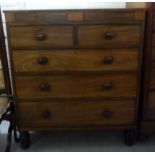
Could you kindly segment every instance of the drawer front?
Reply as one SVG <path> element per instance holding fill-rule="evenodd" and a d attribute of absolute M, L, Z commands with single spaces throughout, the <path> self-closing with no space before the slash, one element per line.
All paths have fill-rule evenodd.
<path fill-rule="evenodd" d="M 78 31 L 78 45 L 81 47 L 98 47 L 109 48 L 113 48 L 132 47 L 138 47 L 140 46 L 141 30 L 140 26 L 136 25 L 128 25 L 124 26 L 118 25 L 110 25 L 112 26 L 106 25 L 108 26 L 102 25 L 92 25 L 88 26 L 79 26 Z"/>
<path fill-rule="evenodd" d="M 18 104 L 18 112 L 19 110 L 18 116 L 19 120 L 20 128 L 33 127 L 40 127 L 42 128 L 56 126 L 66 127 L 68 126 L 72 127 L 81 126 L 85 127 L 88 126 L 92 126 L 113 125 L 131 125 L 134 123 L 135 117 L 135 106 L 134 101 L 128 101 L 124 100 L 126 101 L 116 101 L 88 102 L 49 102 L 43 102 L 45 103 L 39 102 L 32 102 L 28 103 L 26 102 L 22 102 Z"/>
<path fill-rule="evenodd" d="M 13 51 L 13 62 L 15 70 L 15 72 L 42 72 L 63 71 L 136 71 L 138 67 L 138 53 L 139 55 L 138 49 L 125 49 L 121 50 L 68 50 L 40 51 L 29 51 L 23 50 Z"/>
<path fill-rule="evenodd" d="M 11 46 L 11 48 L 16 49 L 28 49 L 55 48 L 72 47 L 73 45 L 73 27 L 71 26 L 11 26 L 9 30 Z"/>
<path fill-rule="evenodd" d="M 122 75 L 118 74 L 96 75 L 80 75 L 76 74 L 74 75 L 61 75 L 43 76 L 45 75 L 39 76 L 17 76 L 15 77 L 16 89 L 17 97 L 22 99 L 49 98 L 89 98 L 108 97 L 135 97 L 136 95 L 137 83 L 137 78 L 135 74 L 126 74 Z"/>

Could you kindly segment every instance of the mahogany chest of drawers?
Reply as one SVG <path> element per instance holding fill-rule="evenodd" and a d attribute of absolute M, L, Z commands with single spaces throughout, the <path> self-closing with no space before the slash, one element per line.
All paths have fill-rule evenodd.
<path fill-rule="evenodd" d="M 18 127 L 23 138 L 29 130 L 44 130 L 71 129 L 99 129 L 110 128 L 126 130 L 125 141 L 130 146 L 133 142 L 134 132 L 137 122 L 137 115 L 139 91 L 143 41 L 143 36 L 145 12 L 141 9 L 117 9 L 112 10 L 54 10 L 43 11 L 39 10 L 35 11 L 5 11 L 8 32 L 13 86 L 16 105 Z"/>

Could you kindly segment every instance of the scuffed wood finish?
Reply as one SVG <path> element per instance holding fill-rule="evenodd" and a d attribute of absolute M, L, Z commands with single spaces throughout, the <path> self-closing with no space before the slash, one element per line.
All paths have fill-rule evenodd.
<path fill-rule="evenodd" d="M 68 18 L 68 21 L 83 21 L 84 19 L 84 13 L 79 11 L 73 11 L 75 12 L 71 12 L 67 14 Z"/>
<path fill-rule="evenodd" d="M 113 48 L 118 48 L 135 47 L 139 47 L 141 31 L 140 27 L 137 25 L 128 25 L 124 26 L 116 25 L 111 26 L 111 25 L 104 26 L 100 25 L 91 25 L 87 26 L 79 26 L 78 31 L 78 45 L 81 47 L 94 47 Z M 108 33 L 111 33 L 111 39 L 110 36 L 108 38 Z"/>
<path fill-rule="evenodd" d="M 17 106 L 20 110 L 18 115 L 20 119 L 19 123 L 21 128 L 30 128 L 37 127 L 39 128 L 54 127 L 58 126 L 63 127 L 73 127 L 82 126 L 83 128 L 89 126 L 97 126 L 99 127 L 105 125 L 130 125 L 134 123 L 135 117 L 134 112 L 135 114 L 135 106 L 134 101 L 109 101 L 95 102 L 89 101 L 91 102 L 36 102 L 38 103 L 32 102 L 22 102 Z M 45 116 L 46 113 L 46 118 Z"/>
<path fill-rule="evenodd" d="M 145 2 L 127 2 L 126 5 L 127 8 L 144 8 L 144 10 L 147 6 Z"/>
<path fill-rule="evenodd" d="M 16 76 L 15 80 L 16 86 L 17 97 L 22 99 L 27 98 L 31 99 L 38 98 L 82 98 L 113 97 L 136 97 L 136 89 L 137 85 L 136 76 L 135 74 L 127 75 L 112 74 L 106 75 L 97 75 L 91 76 L 85 75 L 69 75 L 39 76 Z M 49 90 L 45 91 L 39 89 L 42 84 L 46 84 L 49 85 Z M 106 86 L 110 83 L 112 88 L 106 88 Z"/>
<path fill-rule="evenodd" d="M 135 21 L 134 15 L 135 11 L 131 10 L 125 10 L 127 9 L 123 10 L 123 9 L 118 10 L 120 9 L 112 10 L 108 9 L 106 10 L 107 9 L 103 10 L 89 11 L 87 11 L 85 13 L 85 19 L 86 23 L 88 22 L 92 24 L 93 22 L 93 24 L 102 23 L 127 23 Z"/>
<path fill-rule="evenodd" d="M 13 60 L 15 72 L 23 73 L 34 72 L 50 72 L 61 71 L 65 72 L 66 71 L 94 71 L 92 72 L 99 71 L 136 71 L 138 68 L 138 63 L 137 58 L 138 60 L 139 54 L 138 49 L 121 49 L 117 50 L 113 49 L 109 50 L 91 50 L 86 49 L 87 50 L 35 50 L 19 50 L 13 51 Z M 41 58 L 46 60 L 45 61 L 43 65 L 39 62 L 38 62 Z"/>
<path fill-rule="evenodd" d="M 135 11 L 135 20 L 139 20 L 140 21 L 145 20 L 145 12 L 141 11 L 137 11 L 136 13 Z"/>
<path fill-rule="evenodd" d="M 73 45 L 73 27 L 71 26 L 31 26 L 23 26 L 21 27 L 15 26 L 9 28 L 10 34 L 10 38 L 11 48 L 14 49 L 36 49 L 34 48 L 40 49 L 49 48 L 72 47 Z M 38 34 L 41 34 L 45 36 L 44 40 L 41 40 L 41 41 L 36 38 Z"/>

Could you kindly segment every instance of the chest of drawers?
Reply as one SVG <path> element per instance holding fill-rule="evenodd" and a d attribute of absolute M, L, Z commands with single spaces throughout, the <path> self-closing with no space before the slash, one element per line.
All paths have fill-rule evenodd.
<path fill-rule="evenodd" d="M 141 66 L 143 41 L 144 18 L 145 14 L 144 10 L 126 9 L 117 9 L 113 10 L 77 10 L 19 11 L 9 11 L 5 12 L 6 18 L 9 41 L 10 53 L 10 58 L 12 66 L 13 84 L 16 103 L 18 128 L 22 133 L 31 130 L 45 130 L 68 129 L 98 129 L 111 128 L 127 130 L 126 134 L 126 143 L 130 144 L 134 141 L 128 135 L 133 135 L 131 131 L 135 130 L 137 119 L 137 115 Z"/>
<path fill-rule="evenodd" d="M 142 100 L 141 117 L 141 121 L 140 125 L 141 132 L 146 134 L 151 132 L 155 132 L 155 3 L 148 3 L 147 6 L 148 13 L 147 14 L 147 18 L 146 27 L 147 27 L 145 36 L 145 52 L 143 72 L 143 86 Z"/>

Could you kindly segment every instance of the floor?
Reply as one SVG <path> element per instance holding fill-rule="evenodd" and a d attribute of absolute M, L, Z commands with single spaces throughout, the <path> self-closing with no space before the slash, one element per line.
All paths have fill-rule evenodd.
<path fill-rule="evenodd" d="M 123 142 L 123 133 L 121 132 L 109 132 L 111 131 L 105 132 L 106 131 L 102 132 L 90 132 L 86 133 L 82 132 L 65 132 L 41 133 L 31 133 L 31 146 L 29 149 L 23 150 L 21 149 L 19 144 L 16 144 L 13 142 L 11 151 L 16 152 L 22 152 L 24 151 L 29 152 L 27 151 L 36 152 L 138 152 L 154 152 L 155 150 L 155 135 L 151 135 L 148 139 L 142 142 L 136 142 L 133 147 L 126 146 Z M 0 136 L 0 151 L 3 151 L 5 145 L 6 135 L 2 134 Z"/>

